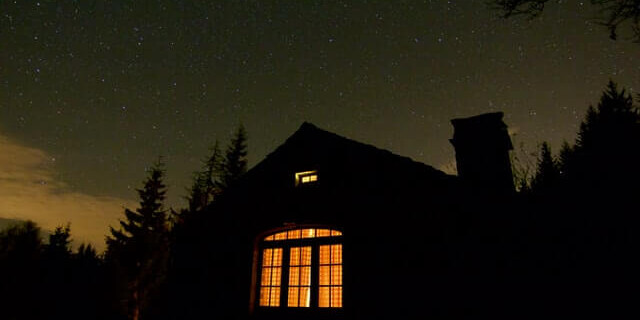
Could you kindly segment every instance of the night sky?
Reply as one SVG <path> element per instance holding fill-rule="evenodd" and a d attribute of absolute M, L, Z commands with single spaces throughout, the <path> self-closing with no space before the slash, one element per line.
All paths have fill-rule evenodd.
<path fill-rule="evenodd" d="M 439 168 L 452 167 L 454 152 L 448 141 L 453 134 L 449 119 L 503 110 L 515 143 L 533 151 L 541 140 L 548 140 L 556 151 L 563 140 L 573 141 L 579 124 L 589 104 L 596 104 L 609 78 L 634 92 L 640 91 L 640 45 L 627 40 L 623 29 L 618 41 L 609 40 L 607 30 L 594 22 L 597 10 L 586 1 L 561 1 L 548 5 L 540 18 L 532 20 L 520 17 L 505 20 L 486 6 L 486 0 L 442 1 L 88 1 L 0 1 L 0 218 L 33 219 L 49 230 L 70 220 L 76 246 L 87 239 L 102 248 L 108 224 L 116 224 L 125 206 L 135 208 L 138 188 L 146 176 L 145 169 L 162 155 L 167 162 L 168 206 L 181 207 L 192 175 L 216 139 L 225 145 L 240 122 L 248 130 L 250 166 L 259 162 L 307 120 L 329 131 L 403 155 Z"/>

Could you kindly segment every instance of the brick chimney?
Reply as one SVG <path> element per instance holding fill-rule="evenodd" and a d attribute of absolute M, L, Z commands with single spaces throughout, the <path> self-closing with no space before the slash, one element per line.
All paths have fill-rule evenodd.
<path fill-rule="evenodd" d="M 450 140 L 455 149 L 457 168 L 459 177 L 479 187 L 490 189 L 499 192 L 514 192 L 514 187 L 509 152 L 513 147 L 507 130 L 507 126 L 502 120 L 503 116 L 502 112 L 481 114 L 473 117 L 450 120 L 454 128 L 454 138 Z"/>

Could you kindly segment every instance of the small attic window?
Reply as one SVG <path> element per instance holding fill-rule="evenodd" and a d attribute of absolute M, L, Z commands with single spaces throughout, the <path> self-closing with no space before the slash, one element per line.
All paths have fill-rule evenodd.
<path fill-rule="evenodd" d="M 295 186 L 298 186 L 304 184 L 314 183 L 318 181 L 318 177 L 317 170 L 315 170 L 311 171 L 299 172 L 295 173 Z"/>

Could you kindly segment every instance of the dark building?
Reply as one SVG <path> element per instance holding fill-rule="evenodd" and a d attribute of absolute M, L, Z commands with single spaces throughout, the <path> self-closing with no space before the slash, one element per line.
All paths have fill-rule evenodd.
<path fill-rule="evenodd" d="M 248 172 L 196 221 L 199 233 L 208 236 L 193 243 L 201 246 L 193 260 L 200 266 L 200 273 L 189 271 L 183 282 L 192 284 L 181 297 L 189 307 L 181 309 L 180 318 L 188 318 L 185 313 L 208 314 L 220 318 L 255 319 L 409 319 L 474 318 L 484 316 L 495 318 L 537 318 L 551 315 L 586 315 L 595 309 L 610 312 L 604 303 L 612 286 L 604 286 L 614 270 L 593 255 L 595 239 L 601 235 L 586 227 L 582 216 L 558 210 L 548 210 L 549 200 L 540 201 L 514 192 L 509 157 L 512 147 L 501 112 L 452 121 L 455 131 L 452 143 L 455 147 L 459 176 L 448 175 L 429 166 L 375 147 L 345 138 L 305 123 L 283 144 Z M 614 252 L 605 248 L 601 252 Z"/>
<path fill-rule="evenodd" d="M 500 112 L 467 119 L 453 120 L 456 131 L 453 142 L 463 180 L 402 156 L 342 137 L 305 123 L 287 141 L 254 167 L 216 205 L 213 215 L 227 217 L 214 223 L 225 225 L 218 242 L 229 244 L 223 251 L 212 254 L 226 256 L 217 265 L 225 264 L 231 268 L 224 271 L 225 296 L 216 299 L 236 316 L 258 319 L 359 319 L 446 314 L 459 309 L 459 299 L 483 293 L 473 291 L 475 285 L 480 287 L 493 281 L 485 272 L 495 272 L 490 266 L 472 267 L 472 280 L 482 273 L 484 278 L 472 286 L 465 284 L 465 292 L 458 292 L 458 287 L 465 281 L 471 264 L 485 255 L 482 242 L 476 242 L 476 228 L 489 224 L 504 211 L 495 203 L 487 213 L 488 203 L 499 197 L 502 204 L 513 191 L 508 154 L 511 144 Z M 475 191 L 479 184 L 485 185 L 479 193 Z"/>

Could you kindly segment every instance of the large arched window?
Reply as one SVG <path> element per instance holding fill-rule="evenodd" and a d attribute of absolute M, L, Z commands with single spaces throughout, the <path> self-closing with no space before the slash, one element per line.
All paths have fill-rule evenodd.
<path fill-rule="evenodd" d="M 258 306 L 265 308 L 283 307 L 290 308 L 342 308 L 343 302 L 343 290 L 342 232 L 335 230 L 320 228 L 299 228 L 271 234 L 263 238 L 260 244 L 259 269 Z"/>

